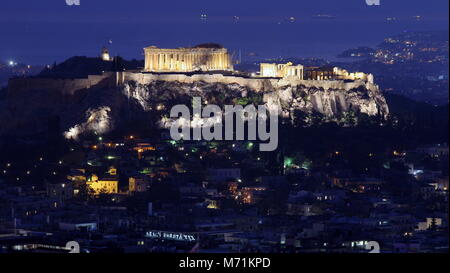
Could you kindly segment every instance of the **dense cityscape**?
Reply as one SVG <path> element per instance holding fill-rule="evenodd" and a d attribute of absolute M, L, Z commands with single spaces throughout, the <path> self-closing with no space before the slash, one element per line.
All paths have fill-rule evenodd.
<path fill-rule="evenodd" d="M 0 253 L 189 253 L 293 254 L 314 253 L 448 253 L 449 174 L 448 117 L 448 31 L 434 30 L 409 30 L 386 36 L 376 44 L 358 44 L 336 53 L 334 58 L 319 55 L 308 57 L 293 54 L 276 57 L 247 51 L 244 55 L 219 43 L 207 41 L 178 47 L 165 41 L 159 47 L 156 39 L 132 49 L 139 58 L 123 58 L 110 40 L 95 48 L 97 55 L 68 55 L 64 60 L 37 64 L 12 58 L 0 62 Z M 277 111 L 277 149 L 263 151 L 259 148 L 268 139 L 252 136 L 249 113 L 243 114 L 247 131 L 239 138 L 238 120 L 227 137 L 188 139 L 182 134 L 180 140 L 173 137 L 173 108 L 183 104 L 189 113 L 188 135 L 195 134 L 196 113 L 193 98 L 200 98 L 202 105 L 251 107 L 265 105 L 269 114 Z M 339 16 L 322 13 L 309 17 L 327 25 L 339 20 Z M 301 17 L 284 16 L 279 24 L 297 25 Z M 202 113 L 198 121 L 203 127 L 211 117 Z M 201 24 L 208 24 L 211 16 L 200 13 Z M 245 20 L 245 16 L 232 16 L 233 25 Z M 383 16 L 385 23 L 397 22 L 397 17 Z M 415 23 L 423 21 L 422 16 L 414 15 Z"/>
<path fill-rule="evenodd" d="M 90 252 L 114 250 L 128 252 L 160 251 L 164 252 L 189 251 L 198 243 L 202 252 L 334 252 L 365 251 L 364 245 L 367 241 L 378 240 L 385 251 L 400 252 L 434 252 L 444 250 L 449 241 L 446 235 L 448 206 L 448 145 L 425 146 L 410 150 L 368 152 L 362 170 L 354 171 L 348 167 L 348 157 L 362 155 L 346 154 L 349 147 L 319 155 L 313 161 L 300 152 L 269 155 L 255 151 L 253 142 L 213 143 L 198 142 L 186 143 L 170 140 L 158 142 L 131 135 L 124 139 L 99 139 L 84 142 L 80 145 L 68 144 L 66 153 L 59 156 L 37 153 L 33 161 L 17 163 L 13 155 L 10 162 L 2 164 L 2 229 L 14 229 L 17 237 L 12 246 L 2 239 L 2 243 L 18 249 L 36 247 L 37 242 L 28 245 L 26 241 L 38 238 L 42 242 L 60 244 L 71 238 L 83 243 Z M 152 229 L 194 236 L 192 240 L 155 240 L 147 235 Z M 46 184 L 34 185 L 25 182 L 44 180 Z"/>

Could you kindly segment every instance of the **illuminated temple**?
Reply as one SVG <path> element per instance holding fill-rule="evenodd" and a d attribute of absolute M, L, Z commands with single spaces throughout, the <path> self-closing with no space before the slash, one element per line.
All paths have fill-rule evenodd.
<path fill-rule="evenodd" d="M 206 71 L 233 71 L 232 61 L 227 49 L 217 44 L 202 44 L 197 46 L 188 48 L 167 49 L 163 49 L 153 46 L 144 48 L 145 58 L 145 72 L 183 72 Z"/>
<path fill-rule="evenodd" d="M 293 65 L 293 63 L 289 62 L 285 64 L 267 63 L 261 63 L 260 66 L 260 76 L 265 77 L 282 77 L 280 78 L 289 77 L 295 77 L 299 79 L 303 80 L 304 67 L 301 65 Z"/>

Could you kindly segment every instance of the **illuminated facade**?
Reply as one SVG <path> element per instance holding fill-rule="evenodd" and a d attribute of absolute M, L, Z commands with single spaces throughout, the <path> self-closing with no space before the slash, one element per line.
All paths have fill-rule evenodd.
<path fill-rule="evenodd" d="M 348 72 L 347 70 L 336 67 L 334 67 L 333 70 L 333 72 L 337 79 L 346 80 L 364 80 L 369 82 L 374 83 L 374 79 L 372 74 L 368 74 L 361 72 Z"/>
<path fill-rule="evenodd" d="M 265 63 L 261 63 L 260 66 L 260 75 L 263 77 L 281 77 L 279 78 L 292 77 L 297 78 L 301 80 L 303 80 L 303 66 L 301 65 L 295 65 L 295 66 L 290 62 L 289 62 L 285 64 Z"/>
<path fill-rule="evenodd" d="M 348 72 L 347 70 L 337 67 L 326 66 L 322 67 L 307 67 L 305 70 L 305 79 L 308 80 L 362 80 L 367 81 L 374 84 L 374 79 L 372 74 L 368 74 L 361 72 Z"/>
<path fill-rule="evenodd" d="M 102 48 L 101 56 L 100 56 L 103 61 L 112 61 L 112 58 L 110 57 L 109 50 L 105 47 Z"/>
<path fill-rule="evenodd" d="M 158 48 L 154 46 L 144 48 L 145 58 L 145 72 L 183 72 L 206 71 L 233 71 L 233 67 L 230 55 L 229 55 L 227 50 L 221 46 L 216 44 L 204 44 L 189 48 L 165 49 Z"/>
<path fill-rule="evenodd" d="M 111 167 L 108 172 L 109 176 L 101 179 L 96 175 L 95 174 L 91 176 L 89 180 L 88 179 L 87 184 L 92 190 L 95 195 L 104 194 L 114 194 L 118 193 L 118 186 L 117 171 L 118 170 L 113 167 Z"/>

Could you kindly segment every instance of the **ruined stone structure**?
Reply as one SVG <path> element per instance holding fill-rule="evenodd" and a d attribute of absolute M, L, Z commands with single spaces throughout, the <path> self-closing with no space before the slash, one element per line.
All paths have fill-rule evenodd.
<path fill-rule="evenodd" d="M 367 81 L 374 84 L 373 74 L 368 74 L 361 72 L 349 72 L 346 70 L 338 67 L 326 66 L 323 67 L 306 67 L 304 74 L 304 79 L 309 80 L 360 80 Z"/>
<path fill-rule="evenodd" d="M 329 66 L 325 66 L 323 67 L 306 67 L 305 69 L 305 73 L 304 78 L 307 80 L 331 80 L 335 79 L 334 71 L 334 67 Z"/>
<path fill-rule="evenodd" d="M 336 75 L 336 79 L 345 80 L 362 80 L 374 83 L 374 81 L 373 74 L 368 74 L 361 72 L 348 72 L 347 70 L 336 67 L 333 68 L 334 75 Z"/>
<path fill-rule="evenodd" d="M 294 77 L 298 79 L 303 80 L 303 78 L 304 70 L 302 65 L 295 65 L 294 67 L 293 63 L 289 62 L 285 64 L 265 63 L 261 63 L 260 66 L 260 75 L 263 77 L 277 77 L 281 78 L 290 77 Z"/>
<path fill-rule="evenodd" d="M 183 72 L 206 71 L 233 71 L 232 61 L 228 53 L 227 49 L 217 44 L 203 44 L 190 48 L 163 49 L 151 46 L 144 49 L 145 55 L 145 72 Z"/>
<path fill-rule="evenodd" d="M 330 66 L 316 67 L 305 67 L 302 65 L 294 65 L 290 62 L 285 64 L 267 63 L 260 63 L 260 77 L 283 78 L 288 78 L 296 80 L 312 80 L 316 81 L 333 80 L 360 80 L 367 81 L 374 84 L 373 75 L 371 74 L 366 74 L 362 72 L 348 72 L 347 70 L 337 67 Z"/>

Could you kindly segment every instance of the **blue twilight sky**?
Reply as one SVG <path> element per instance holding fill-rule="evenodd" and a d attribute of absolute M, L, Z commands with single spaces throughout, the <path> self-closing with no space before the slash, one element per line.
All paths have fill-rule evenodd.
<path fill-rule="evenodd" d="M 410 30 L 448 30 L 448 0 L 380 0 L 381 6 L 367 6 L 365 0 L 230 0 L 223 1 L 213 0 L 80 0 L 81 6 L 67 6 L 65 0 L 0 0 L 0 62 L 14 60 L 22 63 L 39 64 L 51 63 L 63 60 L 74 55 L 96 56 L 104 44 L 109 46 L 113 55 L 118 54 L 127 58 L 141 58 L 143 47 L 151 45 L 162 47 L 172 47 L 189 46 L 205 42 L 217 42 L 223 44 L 232 51 L 241 51 L 244 59 L 250 52 L 262 57 L 291 56 L 332 58 L 344 49 L 361 45 L 374 46 L 387 36 Z M 334 15 L 336 19 L 319 19 L 312 17 L 318 14 Z M 386 21 L 386 17 L 396 17 L 397 21 Z M 201 14 L 207 14 L 207 21 L 200 19 Z M 296 17 L 294 22 L 289 21 L 289 17 Z M 418 15 L 422 16 L 420 20 L 413 19 Z M 238 16 L 238 21 L 232 18 Z"/>

